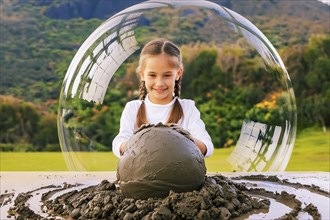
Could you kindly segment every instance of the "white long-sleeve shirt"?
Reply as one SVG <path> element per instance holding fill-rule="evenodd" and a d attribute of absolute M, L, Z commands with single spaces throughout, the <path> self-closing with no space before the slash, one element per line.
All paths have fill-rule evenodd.
<path fill-rule="evenodd" d="M 205 124 L 201 119 L 199 110 L 197 109 L 193 100 L 183 99 L 178 99 L 182 107 L 184 115 L 178 122 L 177 125 L 190 132 L 191 136 L 198 139 L 204 143 L 207 149 L 205 157 L 209 157 L 213 154 L 214 148 L 213 144 L 209 135 L 205 128 Z M 120 128 L 119 133 L 114 139 L 112 145 L 112 150 L 115 156 L 120 157 L 120 148 L 121 144 L 129 139 L 137 129 L 136 122 L 136 118 L 138 110 L 142 102 L 141 100 L 134 100 L 127 103 L 122 113 L 120 121 Z M 159 104 L 155 104 L 150 101 L 147 94 L 145 101 L 146 115 L 148 123 L 153 124 L 157 124 L 160 122 L 166 124 L 174 104 L 176 98 L 169 103 L 164 105 Z"/>

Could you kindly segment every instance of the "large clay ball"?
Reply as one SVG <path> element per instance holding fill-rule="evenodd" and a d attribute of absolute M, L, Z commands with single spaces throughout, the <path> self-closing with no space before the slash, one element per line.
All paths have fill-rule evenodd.
<path fill-rule="evenodd" d="M 185 192 L 199 189 L 203 185 L 206 172 L 204 157 L 194 142 L 178 131 L 172 128 L 164 126 L 150 126 L 140 130 L 132 136 L 128 142 L 124 152 L 118 163 L 117 172 L 117 176 L 123 195 L 130 198 L 143 199 L 154 197 L 162 198 L 167 196 L 172 189 L 175 192 Z"/>

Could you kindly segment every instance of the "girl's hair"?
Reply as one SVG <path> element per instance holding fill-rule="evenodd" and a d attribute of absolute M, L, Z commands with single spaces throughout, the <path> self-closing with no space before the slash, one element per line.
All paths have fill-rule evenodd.
<path fill-rule="evenodd" d="M 146 44 L 142 50 L 140 55 L 139 64 L 136 71 L 139 76 L 141 71 L 145 65 L 145 61 L 147 58 L 155 55 L 166 54 L 169 56 L 168 62 L 175 67 L 179 68 L 183 68 L 182 60 L 182 56 L 180 51 L 178 47 L 173 43 L 167 40 L 159 39 L 157 40 L 153 40 Z M 175 83 L 174 94 L 178 97 L 175 102 L 172 109 L 171 113 L 166 123 L 177 123 L 183 116 L 183 112 L 182 107 L 178 99 L 181 93 L 181 84 L 182 80 L 180 76 L 179 80 L 176 80 Z M 147 94 L 144 80 L 140 80 L 139 88 L 140 92 L 139 99 L 143 101 L 139 108 L 137 114 L 136 123 L 138 128 L 143 124 L 149 123 L 148 122 L 146 117 L 146 113 L 144 101 Z M 170 57 L 175 57 L 178 59 L 170 59 Z"/>

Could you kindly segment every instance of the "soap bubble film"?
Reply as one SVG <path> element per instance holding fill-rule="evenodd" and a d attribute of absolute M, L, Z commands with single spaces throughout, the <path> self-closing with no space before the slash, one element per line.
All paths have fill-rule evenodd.
<path fill-rule="evenodd" d="M 288 73 L 279 55 L 270 42 L 259 29 L 245 18 L 233 11 L 215 3 L 199 0 L 197 1 L 147 1 L 125 9 L 102 23 L 83 43 L 72 60 L 65 76 L 61 90 L 58 115 L 58 127 L 60 143 L 65 160 L 70 170 L 101 170 L 110 170 L 102 164 L 109 163 L 113 138 L 118 134 L 120 117 L 126 102 L 138 98 L 138 79 L 135 73 L 140 51 L 148 41 L 158 38 L 166 38 L 177 44 L 182 51 L 185 70 L 183 78 L 182 98 L 194 99 L 216 148 L 232 146 L 232 152 L 225 161 L 219 161 L 219 171 L 284 171 L 289 161 L 294 145 L 296 130 L 296 108 L 294 94 Z M 207 64 L 203 70 L 198 68 L 197 64 L 209 60 L 217 64 L 218 68 L 211 68 Z M 196 56 L 192 55 L 203 45 L 209 49 Z M 246 103 L 250 103 L 243 108 L 233 103 Z M 224 118 L 224 110 L 228 106 L 229 112 Z M 232 103 L 221 101 L 231 99 Z M 104 152 L 101 158 L 99 152 Z M 208 83 L 201 84 L 201 80 Z M 245 95 L 241 95 L 243 90 Z"/>

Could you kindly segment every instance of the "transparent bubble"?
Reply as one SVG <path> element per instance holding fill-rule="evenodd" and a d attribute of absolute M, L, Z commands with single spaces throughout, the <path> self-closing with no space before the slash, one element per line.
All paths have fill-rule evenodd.
<path fill-rule="evenodd" d="M 68 167 L 72 170 L 109 170 L 108 166 L 118 163 L 111 154 L 112 140 L 118 133 L 121 113 L 127 101 L 138 98 L 138 80 L 135 70 L 141 48 L 150 40 L 157 38 L 166 38 L 177 44 L 182 51 L 185 69 L 182 88 L 182 98 L 194 99 L 209 132 L 216 147 L 227 147 L 224 152 L 230 153 L 228 158 L 215 160 L 219 156 L 214 156 L 206 159 L 206 164 L 212 166 L 208 171 L 284 171 L 288 163 L 293 149 L 296 129 L 296 108 L 294 94 L 288 73 L 279 55 L 267 38 L 252 23 L 232 10 L 208 1 L 168 1 L 158 0 L 140 3 L 122 11 L 102 23 L 84 42 L 74 57 L 67 71 L 61 90 L 58 119 L 58 126 L 60 142 Z"/>

